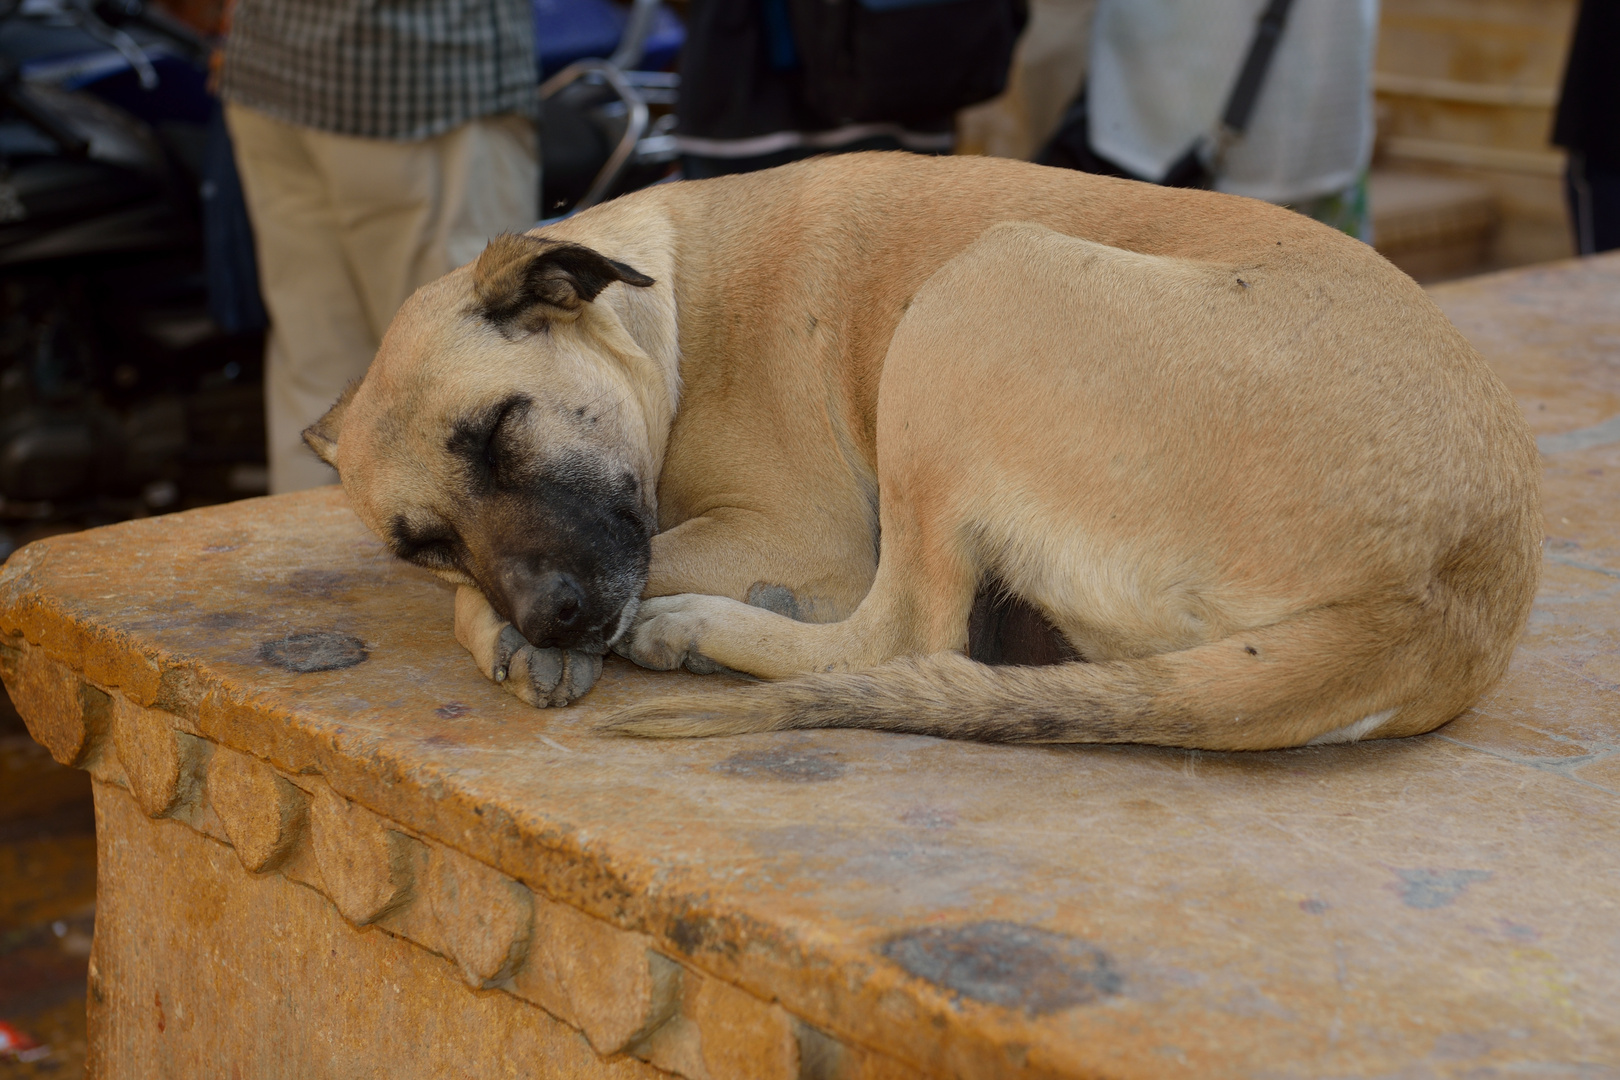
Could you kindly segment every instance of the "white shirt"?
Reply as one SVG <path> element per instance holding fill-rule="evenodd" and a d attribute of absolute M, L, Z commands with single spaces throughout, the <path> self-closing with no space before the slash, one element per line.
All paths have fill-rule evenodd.
<path fill-rule="evenodd" d="M 1200 136 L 1213 136 L 1253 37 L 1257 19 L 1268 0 L 1100 0 L 1092 34 L 1088 89 L 1092 149 L 1143 178 L 1161 178 Z M 1371 159 L 1374 125 L 1370 84 L 1379 0 L 1294 0 L 1244 137 L 1228 149 L 1217 189 L 1279 203 L 1299 201 L 1343 190 L 1355 183 Z"/>

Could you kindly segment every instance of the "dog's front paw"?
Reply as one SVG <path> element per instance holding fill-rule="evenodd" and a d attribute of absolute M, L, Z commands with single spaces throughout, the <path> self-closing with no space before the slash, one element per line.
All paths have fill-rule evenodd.
<path fill-rule="evenodd" d="M 731 671 L 702 653 L 700 645 L 707 617 L 703 609 L 716 598 L 692 594 L 649 598 L 642 602 L 634 623 L 614 646 L 615 652 L 641 666 L 655 670 L 672 670 L 683 667 L 697 675 Z"/>
<path fill-rule="evenodd" d="M 465 586 L 457 590 L 454 632 L 485 676 L 534 707 L 561 706 L 576 700 L 593 686 L 602 671 L 602 656 L 570 650 L 538 649 L 528 643 L 515 628 L 501 618 L 477 589 Z"/>
<path fill-rule="evenodd" d="M 599 655 L 572 650 L 552 649 L 538 649 L 525 643 L 524 647 L 515 651 L 510 658 L 503 678 L 498 670 L 495 679 L 511 693 L 532 706 L 541 707 L 567 705 L 585 694 L 594 684 L 601 674 L 603 658 Z"/>

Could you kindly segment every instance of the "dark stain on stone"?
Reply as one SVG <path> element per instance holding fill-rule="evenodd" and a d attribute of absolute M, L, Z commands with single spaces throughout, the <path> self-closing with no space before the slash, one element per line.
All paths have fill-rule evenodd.
<path fill-rule="evenodd" d="M 911 974 L 965 997 L 1038 1016 L 1093 1002 L 1124 991 L 1124 979 L 1103 950 L 1083 940 L 1060 933 L 1004 921 L 987 921 L 952 927 L 925 928 L 895 936 L 880 948 L 882 954 Z"/>
<path fill-rule="evenodd" d="M 1314 898 L 1308 898 L 1299 902 L 1300 909 L 1307 914 L 1319 915 L 1324 913 L 1331 908 L 1328 903 L 1322 900 Z"/>
<path fill-rule="evenodd" d="M 443 733 L 436 733 L 421 740 L 421 745 L 428 747 L 441 748 L 460 747 L 460 742 L 451 736 Z"/>
<path fill-rule="evenodd" d="M 239 629 L 255 625 L 261 621 L 260 617 L 251 613 L 227 611 L 200 613 L 193 621 L 193 625 L 201 629 L 219 631 Z"/>
<path fill-rule="evenodd" d="M 1462 869 L 1440 870 L 1420 868 L 1394 870 L 1400 882 L 1392 886 L 1407 906 L 1427 910 L 1450 906 L 1472 883 L 1488 880 L 1493 876 L 1490 871 Z"/>
<path fill-rule="evenodd" d="M 699 915 L 688 915 L 677 918 L 670 927 L 668 938 L 682 954 L 690 956 L 716 952 L 728 955 L 735 954 L 735 946 L 724 938 L 721 927 L 710 917 Z"/>
<path fill-rule="evenodd" d="M 671 941 L 683 954 L 694 955 L 703 944 L 702 930 L 696 920 L 682 918 L 675 921 L 670 930 L 669 936 Z"/>
<path fill-rule="evenodd" d="M 312 569 L 302 569 L 294 572 L 287 581 L 287 589 L 298 594 L 323 599 L 332 599 L 339 593 L 347 590 L 351 586 L 347 575 L 341 571 Z"/>
<path fill-rule="evenodd" d="M 713 771 L 737 777 L 779 780 L 800 783 L 831 781 L 841 778 L 846 772 L 846 765 L 838 759 L 834 751 L 800 747 L 779 747 L 766 750 L 738 752 L 713 766 Z"/>
<path fill-rule="evenodd" d="M 444 704 L 434 710 L 435 715 L 444 719 L 456 719 L 471 713 L 471 707 L 461 702 L 451 701 Z"/>
<path fill-rule="evenodd" d="M 296 673 L 310 673 L 342 669 L 355 666 L 368 659 L 369 653 L 363 642 L 352 634 L 329 631 L 310 631 L 264 641 L 259 648 L 259 656 L 262 661 Z"/>

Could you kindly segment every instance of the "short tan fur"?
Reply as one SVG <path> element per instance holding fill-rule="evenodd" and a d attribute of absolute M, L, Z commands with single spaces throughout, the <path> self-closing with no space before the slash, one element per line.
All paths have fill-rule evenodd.
<path fill-rule="evenodd" d="M 789 727 L 854 726 L 993 740 L 1155 743 L 1216 749 L 1255 749 L 1426 732 L 1458 713 L 1502 673 L 1528 613 L 1540 566 L 1539 460 L 1525 422 L 1505 388 L 1416 285 L 1363 245 L 1281 208 L 1202 192 L 1174 191 L 1001 161 L 854 154 L 748 176 L 650 189 L 535 234 L 599 252 L 620 270 L 574 276 L 593 297 L 496 318 L 478 297 L 541 253 L 513 240 L 416 295 L 396 321 L 364 382 L 310 437 L 338 467 L 359 514 L 385 537 L 396 520 L 455 522 L 460 555 L 436 571 L 465 585 L 457 633 L 492 678 L 530 663 L 489 565 L 499 516 L 482 509 L 443 447 L 459 420 L 516 391 L 553 405 L 524 422 L 521 444 L 539 455 L 582 455 L 635 474 L 645 513 L 656 520 L 639 608 L 627 603 L 615 648 L 649 667 L 731 668 L 772 681 L 639 704 L 614 719 L 617 730 L 644 735 L 708 735 Z M 987 667 L 962 657 L 975 590 L 993 579 L 1041 610 L 1085 660 L 1043 668 Z M 577 697 L 587 663 L 570 659 L 538 684 L 508 685 L 538 705 Z M 590 431 L 555 420 L 588 400 L 613 402 Z"/>

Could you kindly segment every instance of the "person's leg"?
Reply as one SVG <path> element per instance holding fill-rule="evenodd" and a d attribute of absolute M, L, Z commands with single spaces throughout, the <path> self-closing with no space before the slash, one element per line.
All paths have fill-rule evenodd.
<path fill-rule="evenodd" d="M 478 119 L 447 135 L 441 148 L 447 200 L 446 210 L 433 237 L 433 247 L 441 247 L 451 268 L 476 260 L 490 238 L 504 232 L 521 232 L 533 227 L 538 219 L 540 178 L 536 132 L 531 119 L 509 114 Z"/>
<path fill-rule="evenodd" d="M 524 118 L 502 116 L 473 121 L 443 135 L 413 143 L 312 133 L 313 155 L 332 192 L 339 240 L 361 294 L 373 335 L 379 341 L 400 305 L 420 286 L 475 258 L 489 238 L 504 231 L 524 231 L 537 221 L 538 169 L 533 124 Z"/>
<path fill-rule="evenodd" d="M 337 475 L 302 444 L 301 431 L 325 412 L 349 381 L 362 375 L 377 345 L 338 233 L 329 187 L 308 152 L 309 131 L 230 103 L 225 111 L 254 233 L 261 287 L 271 323 L 266 352 L 265 389 L 270 492 L 281 493 L 336 482 Z"/>

